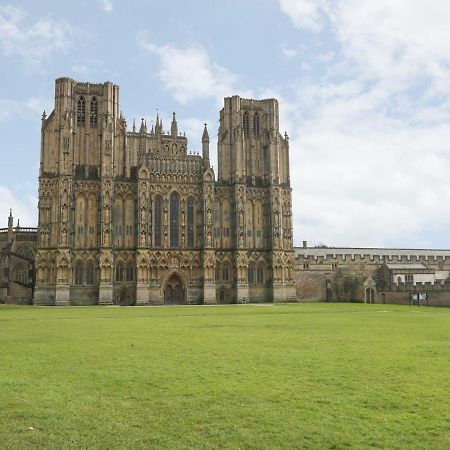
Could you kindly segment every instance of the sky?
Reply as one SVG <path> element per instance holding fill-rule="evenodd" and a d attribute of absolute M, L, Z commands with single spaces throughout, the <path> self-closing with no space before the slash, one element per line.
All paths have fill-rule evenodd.
<path fill-rule="evenodd" d="M 69 2 L 58 0 L 0 0 L 0 227 L 5 226 L 10 207 L 23 226 L 37 225 L 37 183 L 40 149 L 40 118 L 43 110 L 52 111 L 55 78 L 67 76 L 80 81 L 99 82 L 112 81 L 120 86 L 121 108 L 130 128 L 134 117 L 154 121 L 157 111 L 167 126 L 175 110 L 180 131 L 186 131 L 190 150 L 200 151 L 203 122 L 209 123 L 213 162 L 217 174 L 216 151 L 219 112 L 225 96 L 240 95 L 249 98 L 279 98 L 282 133 L 289 132 L 295 246 L 307 239 L 309 245 L 368 247 L 450 248 L 450 3 L 445 0 L 163 0 L 73 0 Z"/>

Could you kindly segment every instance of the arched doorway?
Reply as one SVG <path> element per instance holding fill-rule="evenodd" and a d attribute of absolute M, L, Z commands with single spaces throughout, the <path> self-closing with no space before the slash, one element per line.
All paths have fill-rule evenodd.
<path fill-rule="evenodd" d="M 185 303 L 185 290 L 181 281 L 179 277 L 174 273 L 167 282 L 164 292 L 164 303 L 168 305 L 180 305 Z"/>
<path fill-rule="evenodd" d="M 375 303 L 375 293 L 373 288 L 367 288 L 366 291 L 366 303 Z"/>

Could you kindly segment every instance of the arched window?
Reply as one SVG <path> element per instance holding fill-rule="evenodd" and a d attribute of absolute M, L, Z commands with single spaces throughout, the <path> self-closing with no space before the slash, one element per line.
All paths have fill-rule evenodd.
<path fill-rule="evenodd" d="M 178 193 L 173 192 L 170 196 L 170 247 L 175 248 L 179 247 L 179 219 L 180 201 Z"/>
<path fill-rule="evenodd" d="M 255 277 L 254 276 L 254 265 L 252 264 L 250 264 L 248 268 L 248 283 L 250 284 L 254 284 Z"/>
<path fill-rule="evenodd" d="M 124 281 L 124 267 L 123 263 L 118 263 L 115 269 L 115 280 L 116 282 L 120 282 Z"/>
<path fill-rule="evenodd" d="M 194 247 L 194 201 L 193 197 L 189 197 L 187 201 L 187 246 L 190 247 Z"/>
<path fill-rule="evenodd" d="M 127 265 L 126 272 L 126 281 L 134 281 L 134 267 L 132 263 L 130 263 Z"/>
<path fill-rule="evenodd" d="M 83 96 L 80 96 L 77 103 L 77 123 L 80 124 L 84 124 L 85 122 L 85 100 Z"/>
<path fill-rule="evenodd" d="M 215 281 L 220 281 L 221 279 L 221 270 L 220 263 L 218 263 L 216 264 L 215 273 Z"/>
<path fill-rule="evenodd" d="M 222 280 L 225 281 L 229 281 L 229 268 L 228 264 L 224 264 L 222 270 Z"/>
<path fill-rule="evenodd" d="M 260 130 L 259 114 L 257 113 L 255 113 L 253 117 L 253 131 L 255 136 L 259 136 Z"/>
<path fill-rule="evenodd" d="M 264 270 L 263 266 L 258 266 L 256 270 L 256 282 L 257 284 L 261 284 L 264 283 Z"/>
<path fill-rule="evenodd" d="M 90 104 L 90 125 L 94 127 L 96 127 L 98 123 L 98 102 L 96 98 L 97 97 L 93 97 Z"/>
<path fill-rule="evenodd" d="M 159 195 L 155 199 L 155 211 L 154 218 L 155 222 L 154 227 L 154 243 L 155 247 L 161 247 L 162 245 L 162 199 Z"/>
<path fill-rule="evenodd" d="M 84 284 L 83 283 L 84 268 L 82 264 L 83 263 L 76 263 L 75 265 L 74 272 L 75 270 L 74 279 L 74 283 L 76 286 L 80 286 Z"/>
<path fill-rule="evenodd" d="M 17 282 L 23 284 L 28 284 L 28 270 L 26 266 L 22 264 L 20 264 L 14 269 L 14 273 L 13 280 Z"/>
<path fill-rule="evenodd" d="M 248 112 L 244 112 L 243 117 L 243 131 L 244 135 L 248 135 L 249 131 L 249 117 Z"/>
<path fill-rule="evenodd" d="M 90 263 L 88 263 L 86 270 L 86 285 L 92 286 L 93 284 L 94 286 L 94 272 L 95 270 L 94 265 L 91 261 Z"/>

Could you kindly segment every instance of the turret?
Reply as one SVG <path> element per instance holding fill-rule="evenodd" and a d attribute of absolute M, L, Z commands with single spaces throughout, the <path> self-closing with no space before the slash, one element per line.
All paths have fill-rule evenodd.
<path fill-rule="evenodd" d="M 141 119 L 141 124 L 140 128 L 139 133 L 143 134 L 147 133 L 147 129 L 146 124 L 144 120 L 144 118 Z"/>
<path fill-rule="evenodd" d="M 13 240 L 13 222 L 12 209 L 10 209 L 10 214 L 8 218 L 8 242 L 12 242 Z"/>
<path fill-rule="evenodd" d="M 205 169 L 210 167 L 209 149 L 209 145 L 210 141 L 206 122 L 204 125 L 204 129 L 202 137 L 202 150 L 203 162 L 203 166 Z"/>
<path fill-rule="evenodd" d="M 173 113 L 173 117 L 171 125 L 171 134 L 172 138 L 176 138 L 178 134 L 178 130 L 177 126 L 176 115 L 174 111 Z"/>

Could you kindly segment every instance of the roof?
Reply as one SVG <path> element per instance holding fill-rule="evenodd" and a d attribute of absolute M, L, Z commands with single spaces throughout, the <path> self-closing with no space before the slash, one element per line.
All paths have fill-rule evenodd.
<path fill-rule="evenodd" d="M 424 269 L 428 269 L 425 265 L 420 263 L 408 264 L 401 264 L 403 263 L 393 264 L 390 263 L 385 265 L 390 269 L 397 270 L 413 270 L 418 269 L 422 270 Z"/>

